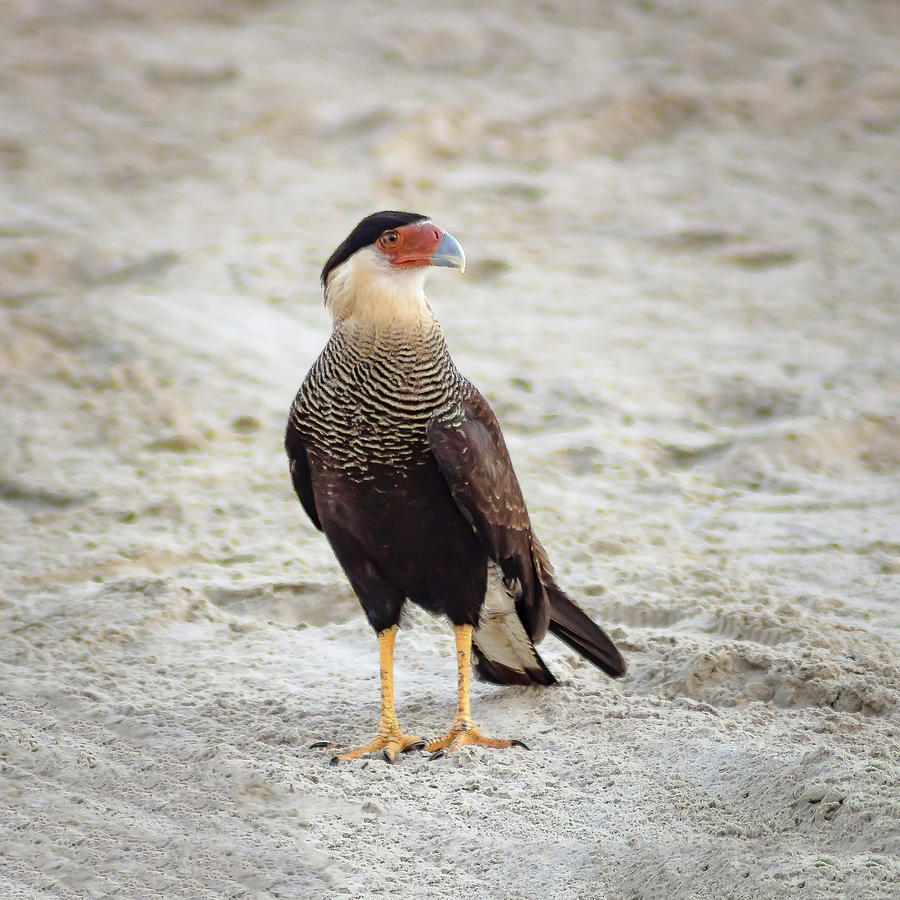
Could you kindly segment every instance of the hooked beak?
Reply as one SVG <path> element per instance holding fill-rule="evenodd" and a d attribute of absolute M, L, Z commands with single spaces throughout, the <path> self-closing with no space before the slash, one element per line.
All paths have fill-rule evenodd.
<path fill-rule="evenodd" d="M 430 257 L 430 263 L 435 266 L 459 268 L 460 272 L 464 272 L 466 263 L 463 249 L 457 240 L 448 233 L 444 233 L 440 242 Z"/>

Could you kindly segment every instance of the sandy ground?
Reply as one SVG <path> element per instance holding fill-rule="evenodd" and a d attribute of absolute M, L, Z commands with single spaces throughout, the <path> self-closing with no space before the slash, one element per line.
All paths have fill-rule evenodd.
<path fill-rule="evenodd" d="M 896 281 L 900 272 L 900 6 L 886 2 L 496 3 L 414 4 L 92 0 L 11 0 L 0 16 L 0 897 L 294 897 L 467 896 L 491 898 L 896 897 L 900 891 L 900 332 Z M 281 442 L 288 404 L 328 331 L 316 278 L 323 259 L 361 216 L 383 206 L 426 211 L 463 243 L 471 264 L 464 278 L 436 272 L 429 293 L 460 367 L 488 394 L 504 426 L 536 527 L 567 587 L 619 640 L 631 663 L 628 677 L 614 684 L 549 637 L 542 649 L 564 684 L 552 690 L 475 688 L 475 716 L 486 731 L 525 739 L 532 753 L 475 751 L 430 764 L 423 755 L 330 768 L 312 740 L 366 741 L 377 723 L 376 644 L 328 548 L 292 497 Z M 407 730 L 434 735 L 448 727 L 454 704 L 454 661 L 448 624 L 413 611 L 398 641 L 398 709 Z"/>

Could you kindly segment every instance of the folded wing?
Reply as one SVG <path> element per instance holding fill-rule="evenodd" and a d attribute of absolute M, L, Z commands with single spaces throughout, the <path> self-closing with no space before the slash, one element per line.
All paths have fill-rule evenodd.
<path fill-rule="evenodd" d="M 473 638 L 479 654 L 479 671 L 491 681 L 552 684 L 553 676 L 534 651 L 536 664 L 526 667 L 521 660 L 516 667 L 517 677 L 506 671 L 509 654 L 496 652 L 506 639 L 521 652 L 523 633 L 532 647 L 549 630 L 611 676 L 618 677 L 625 673 L 625 662 L 607 635 L 555 584 L 547 554 L 534 536 L 522 494 L 498 422 L 483 397 L 474 388 L 462 405 L 462 419 L 448 423 L 432 421 L 428 429 L 429 445 L 440 470 L 460 511 L 471 524 L 492 561 L 499 567 L 510 607 L 503 615 L 492 615 L 490 577 L 488 595 L 481 623 Z"/>

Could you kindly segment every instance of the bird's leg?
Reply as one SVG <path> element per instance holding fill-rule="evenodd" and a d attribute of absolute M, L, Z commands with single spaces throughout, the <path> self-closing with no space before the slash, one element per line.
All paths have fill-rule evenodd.
<path fill-rule="evenodd" d="M 397 753 L 412 749 L 425 743 L 419 738 L 404 734 L 400 729 L 394 706 L 393 663 L 393 649 L 397 626 L 395 625 L 378 633 L 380 660 L 380 677 L 381 699 L 379 730 L 374 739 L 368 744 L 356 749 L 342 753 L 332 758 L 331 764 L 336 765 L 341 762 L 381 750 L 383 758 L 388 762 L 393 762 Z"/>
<path fill-rule="evenodd" d="M 469 625 L 454 626 L 457 652 L 458 682 L 458 694 L 456 715 L 450 729 L 444 736 L 426 744 L 424 749 L 432 753 L 431 759 L 456 752 L 463 746 L 474 745 L 500 749 L 515 746 L 527 747 L 521 742 L 516 740 L 489 738 L 481 734 L 475 726 L 471 716 L 470 705 L 471 650 L 473 627 Z"/>

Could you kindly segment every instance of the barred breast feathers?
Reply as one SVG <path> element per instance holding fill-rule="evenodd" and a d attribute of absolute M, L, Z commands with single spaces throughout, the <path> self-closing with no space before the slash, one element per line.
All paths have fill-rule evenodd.
<path fill-rule="evenodd" d="M 317 450 L 335 467 L 366 471 L 374 465 L 401 465 L 428 456 L 426 425 L 433 417 L 452 418 L 469 386 L 455 368 L 435 317 L 414 322 L 395 321 L 390 327 L 348 318 L 336 323 L 331 338 L 309 372 L 291 409 L 291 424 L 301 432 L 309 446 Z"/>

